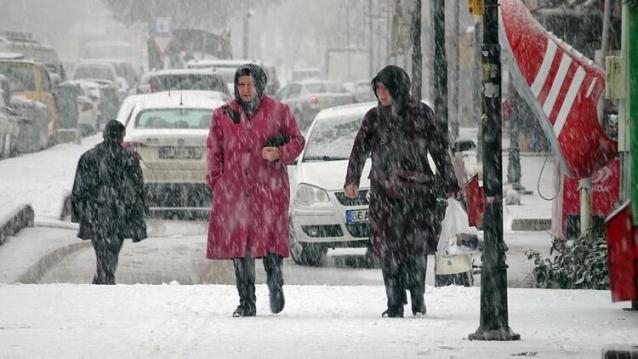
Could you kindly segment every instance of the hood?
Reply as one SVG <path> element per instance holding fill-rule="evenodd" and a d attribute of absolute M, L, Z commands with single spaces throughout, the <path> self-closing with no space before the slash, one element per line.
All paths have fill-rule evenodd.
<path fill-rule="evenodd" d="M 390 65 L 379 71 L 377 75 L 372 79 L 371 83 L 372 89 L 376 97 L 376 83 L 381 82 L 388 89 L 393 100 L 401 110 L 409 101 L 411 83 L 408 75 L 401 67 Z"/>
<path fill-rule="evenodd" d="M 234 94 L 237 101 L 241 102 L 241 99 L 239 95 L 238 84 L 239 77 L 243 76 L 250 75 L 254 78 L 255 82 L 255 86 L 257 94 L 257 98 L 259 99 L 263 96 L 267 83 L 267 77 L 265 71 L 260 67 L 254 64 L 249 63 L 239 66 L 235 73 L 234 82 Z"/>

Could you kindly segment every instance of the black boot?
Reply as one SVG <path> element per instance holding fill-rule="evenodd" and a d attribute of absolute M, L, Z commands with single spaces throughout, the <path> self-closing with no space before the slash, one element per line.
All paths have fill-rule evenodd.
<path fill-rule="evenodd" d="M 425 284 L 427 265 L 427 258 L 424 254 L 423 256 L 416 256 L 408 261 L 404 275 L 406 285 L 410 292 L 412 312 L 414 316 L 422 316 L 426 314 L 426 306 L 424 302 Z"/>
<path fill-rule="evenodd" d="M 276 254 L 270 253 L 263 258 L 264 267 L 267 275 L 267 280 L 270 296 L 270 308 L 272 313 L 276 314 L 282 311 L 285 305 L 285 300 L 283 290 L 283 273 L 282 271 L 283 261 L 282 257 Z"/>
<path fill-rule="evenodd" d="M 254 258 L 247 257 L 233 259 L 233 263 L 235 268 L 236 284 L 240 300 L 240 304 L 233 313 L 233 317 L 247 317 L 256 315 L 255 275 Z"/>
<path fill-rule="evenodd" d="M 397 317 L 403 317 L 403 306 L 407 301 L 406 294 L 406 290 L 403 283 L 403 279 L 400 274 L 399 266 L 395 263 L 388 263 L 383 265 L 382 266 L 382 271 L 387 297 L 387 309 L 382 313 L 382 317 L 396 318 Z"/>
<path fill-rule="evenodd" d="M 231 316 L 236 317 L 249 317 L 256 316 L 256 307 L 247 303 L 241 303 L 236 309 Z"/>
<path fill-rule="evenodd" d="M 387 309 L 382 313 L 382 317 L 395 318 L 403 318 L 404 314 L 404 310 L 403 306 L 392 306 L 394 307 L 390 307 Z"/>

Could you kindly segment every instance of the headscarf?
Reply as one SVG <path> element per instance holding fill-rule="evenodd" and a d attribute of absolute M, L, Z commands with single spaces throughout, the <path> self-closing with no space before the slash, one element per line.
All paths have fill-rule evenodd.
<path fill-rule="evenodd" d="M 252 114 L 259 104 L 267 84 L 267 78 L 266 74 L 262 68 L 254 64 L 249 63 L 240 66 L 236 71 L 234 81 L 235 86 L 234 93 L 236 99 L 244 111 L 244 112 L 251 116 Z M 256 96 L 250 101 L 246 101 L 242 100 L 239 94 L 238 83 L 240 76 L 251 76 L 254 80 L 256 92 Z"/>
<path fill-rule="evenodd" d="M 388 89 L 393 100 L 392 104 L 393 110 L 392 112 L 400 114 L 406 107 L 410 97 L 410 91 L 411 85 L 409 76 L 401 67 L 390 65 L 379 71 L 377 75 L 371 81 L 372 88 L 376 97 L 376 83 L 381 82 Z"/>

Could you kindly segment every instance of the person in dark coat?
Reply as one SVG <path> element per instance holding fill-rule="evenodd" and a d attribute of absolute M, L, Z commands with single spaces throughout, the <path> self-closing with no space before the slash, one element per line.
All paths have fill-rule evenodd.
<path fill-rule="evenodd" d="M 143 178 L 139 160 L 122 146 L 122 141 L 125 134 L 125 127 L 117 121 L 112 120 L 107 123 L 103 133 L 104 141 L 84 153 L 79 159 L 72 192 L 71 204 L 72 208 L 72 222 L 79 223 L 78 237 L 84 240 L 91 239 L 96 255 L 97 269 L 92 284 L 115 284 L 115 272 L 117 267 L 119 254 L 125 238 L 131 238 L 134 243 L 147 238 L 145 219 L 148 209 L 145 200 Z"/>
<path fill-rule="evenodd" d="M 428 106 L 410 95 L 410 79 L 404 70 L 396 66 L 387 66 L 372 79 L 371 84 L 379 104 L 367 112 L 355 139 L 349 160 L 344 187 L 345 196 L 356 199 L 363 168 L 367 158 L 371 154 L 369 214 L 370 236 L 368 254 L 380 262 L 387 296 L 387 308 L 382 317 L 403 317 L 404 304 L 407 304 L 406 290 L 410 291 L 413 315 L 423 315 L 427 312 L 424 300 L 427 255 L 435 253 L 438 241 L 435 220 L 436 198 L 433 172 L 428 163 L 426 154 L 430 153 L 444 182 L 448 196 L 455 196 L 459 189 L 451 163 L 446 134 L 441 133 L 436 125 L 433 110 Z"/>
<path fill-rule="evenodd" d="M 208 156 L 208 183 L 213 190 L 212 207 L 209 223 L 207 253 L 208 259 L 233 259 L 240 304 L 233 314 L 234 317 L 256 316 L 255 275 L 255 258 L 262 258 L 270 294 L 270 308 L 273 313 L 278 313 L 284 308 L 283 279 L 282 269 L 284 257 L 289 256 L 288 239 L 288 208 L 290 199 L 287 165 L 293 162 L 303 149 L 305 140 L 289 107 L 282 103 L 264 94 L 267 83 L 266 73 L 259 67 L 250 63 L 239 67 L 235 75 L 235 99 L 214 111 L 212 123 L 207 140 Z"/>

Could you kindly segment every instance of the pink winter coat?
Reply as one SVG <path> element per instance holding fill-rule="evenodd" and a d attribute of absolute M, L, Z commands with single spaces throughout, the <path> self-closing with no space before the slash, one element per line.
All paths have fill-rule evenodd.
<path fill-rule="evenodd" d="M 275 253 L 285 257 L 289 256 L 288 235 L 289 183 L 286 165 L 292 163 L 304 148 L 305 140 L 289 107 L 267 96 L 263 96 L 252 117 L 248 119 L 236 100 L 230 102 L 230 107 L 242 116 L 236 125 L 222 106 L 213 112 L 213 122 L 207 139 L 208 155 L 208 169 L 207 180 L 213 192 L 212 208 L 209 220 L 207 251 L 207 259 L 226 259 L 249 256 L 254 257 L 262 257 L 268 253 Z M 289 142 L 279 147 L 281 152 L 281 158 L 273 163 L 262 158 L 261 152 L 268 139 L 277 135 L 289 137 Z"/>

